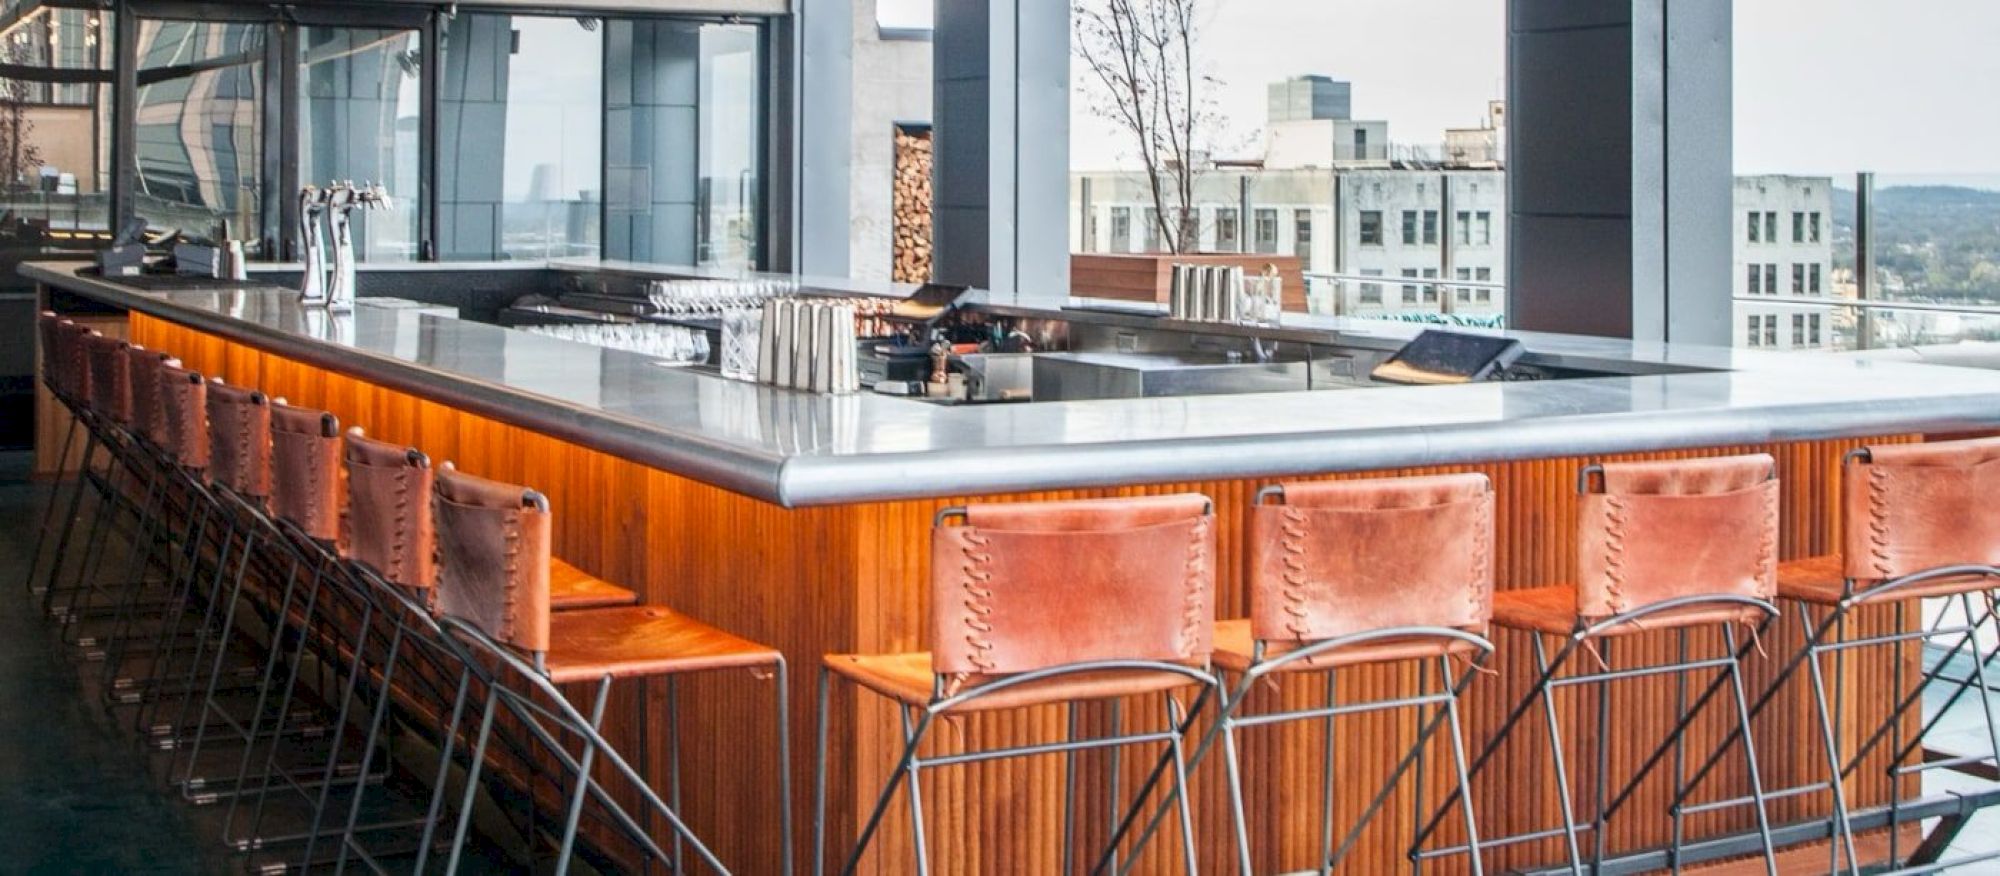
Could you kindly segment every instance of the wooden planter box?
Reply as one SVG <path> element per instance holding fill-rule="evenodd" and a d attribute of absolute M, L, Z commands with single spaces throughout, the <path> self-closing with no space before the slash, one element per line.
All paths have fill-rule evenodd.
<path fill-rule="evenodd" d="M 1283 282 L 1283 309 L 1288 312 L 1306 312 L 1308 308 L 1301 262 L 1296 256 L 1248 253 L 1162 253 L 1110 254 L 1078 253 L 1071 256 L 1071 286 L 1073 296 L 1148 302 L 1166 303 L 1171 290 L 1171 266 L 1178 263 L 1241 266 L 1249 276 L 1261 273 L 1266 265 L 1276 265 Z"/>

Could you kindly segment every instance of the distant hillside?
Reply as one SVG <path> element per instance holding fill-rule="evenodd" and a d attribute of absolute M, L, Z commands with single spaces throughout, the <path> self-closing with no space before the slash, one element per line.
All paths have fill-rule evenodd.
<path fill-rule="evenodd" d="M 1875 192 L 1874 252 L 1883 277 L 1883 289 L 1901 298 L 1972 303 L 2000 303 L 2000 192 L 1965 187 L 1937 185 L 1882 188 Z M 1835 261 L 1837 267 L 1853 267 L 1854 192 L 1836 188 L 1833 194 Z"/>

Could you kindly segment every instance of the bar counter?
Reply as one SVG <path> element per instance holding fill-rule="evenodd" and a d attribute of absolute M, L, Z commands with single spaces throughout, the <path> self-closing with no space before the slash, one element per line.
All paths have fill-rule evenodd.
<path fill-rule="evenodd" d="M 1200 491 L 1215 499 L 1219 538 L 1217 616 L 1242 617 L 1247 610 L 1238 540 L 1257 488 L 1280 478 L 1457 471 L 1488 473 L 1497 493 L 1495 569 L 1502 589 L 1558 582 L 1571 573 L 1576 527 L 1575 473 L 1591 461 L 1761 451 L 1775 456 L 1782 481 L 1782 558 L 1830 553 L 1838 544 L 1840 459 L 1856 445 L 2000 428 L 2000 373 L 1822 355 L 1783 355 L 1516 332 L 1542 361 L 1616 372 L 1617 376 L 1519 383 L 953 407 L 876 395 L 814 396 L 656 364 L 650 358 L 457 319 L 438 309 L 360 302 L 351 316 L 301 310 L 293 294 L 262 284 L 157 294 L 79 274 L 77 263 L 33 263 L 22 270 L 44 287 L 128 313 L 132 340 L 180 356 L 189 368 L 332 413 L 376 437 L 409 443 L 473 473 L 534 486 L 552 498 L 558 556 L 664 604 L 784 650 L 794 668 L 792 702 L 800 854 L 809 833 L 814 672 L 823 653 L 921 650 L 928 634 L 928 529 L 938 508 L 964 502 Z M 769 810 L 774 785 L 758 770 L 769 740 L 767 700 L 740 684 L 695 679 L 681 685 L 687 820 L 740 872 L 775 872 Z M 929 774 L 924 787 L 933 862 L 939 872 L 1056 872 L 1060 860 L 1062 760 L 1043 758 Z M 1320 774 L 1320 728 L 1310 723 L 1244 737 L 1250 819 L 1259 872 L 1306 869 L 1320 839 L 1313 793 L 1284 780 Z M 888 772 L 898 736 L 896 713 L 874 698 L 834 698 L 828 832 L 842 851 Z M 1485 833 L 1550 827 L 1558 815 L 1539 738 L 1506 751 L 1474 787 Z M 1395 795 L 1349 862 L 1354 873 L 1408 868 L 1402 851 L 1415 818 L 1441 799 L 1450 771 L 1436 767 Z M 1619 689 L 1611 771 L 1622 776 L 1671 723 L 1672 682 L 1646 679 Z M 1759 727 L 1767 783 L 1792 783 L 1821 759 L 1803 695 L 1776 704 Z M 1499 634 L 1496 671 L 1468 693 L 1468 744 L 1478 747 L 1532 678 L 1527 637 Z M 1369 789 L 1416 730 L 1413 717 L 1344 718 L 1336 767 Z M 964 719 L 943 744 L 1015 744 L 1061 738 L 1068 716 L 1051 708 Z M 1201 865 L 1227 872 L 1228 819 L 1213 758 L 1194 777 Z M 1666 839 L 1667 776 L 1653 776 L 1610 833 L 1613 850 L 1651 847 Z M 1285 336 L 1393 348 L 1419 327 L 1289 316 Z M 1892 662 L 1851 667 L 1848 732 L 1858 732 L 1887 693 Z M 1080 851 L 1105 837 L 1104 757 L 1085 755 Z M 871 873 L 908 870 L 908 820 L 900 803 L 866 863 Z M 1357 696 L 1416 690 L 1415 670 L 1342 670 L 1341 689 Z M 637 746 L 635 709 L 662 707 L 656 687 L 653 703 L 617 702 L 607 722 L 613 741 Z M 1179 872 L 1180 852 L 1170 830 L 1146 849 L 1140 872 Z M 1557 845 L 1541 841 L 1494 852 L 1493 867 L 1558 860 Z M 1691 836 L 1748 829 L 1747 810 L 1691 817 Z M 1566 710 L 1569 738 L 1591 738 L 1595 699 L 1582 692 Z M 1286 682 L 1260 694 L 1296 708 L 1320 701 L 1320 687 Z M 1773 805 L 1777 823 L 1824 815 L 1825 805 L 1812 795 Z M 1865 769 L 1850 781 L 1856 805 L 1883 797 L 1889 779 Z M 1716 797 L 1743 793 L 1748 783 L 1733 759 L 1710 785 Z M 1771 632 L 1773 655 L 1791 650 L 1801 634 L 1791 615 Z M 1668 656 L 1670 645 L 1641 636 L 1619 659 Z M 1690 733 L 1690 752 L 1720 739 L 1720 721 L 1702 720 Z M 1120 788 L 1135 788 L 1145 757 L 1126 757 Z M 1109 709 L 1080 710 L 1084 728 L 1107 728 Z M 1336 805 L 1343 821 L 1367 804 L 1344 794 Z M 1862 629 L 1887 629 L 1891 616 L 1863 612 Z M 1579 757 L 1577 787 L 1588 789 L 1595 769 Z M 649 270 L 643 266 L 569 265 L 568 270 Z M 1752 686 L 1776 669 L 1753 659 Z"/>

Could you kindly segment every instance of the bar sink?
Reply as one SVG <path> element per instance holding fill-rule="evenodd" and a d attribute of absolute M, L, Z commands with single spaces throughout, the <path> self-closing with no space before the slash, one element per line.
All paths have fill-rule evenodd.
<path fill-rule="evenodd" d="M 1306 360 L 1262 362 L 1222 353 L 1187 351 L 1163 352 L 1057 352 L 1036 354 L 1033 372 L 1033 396 L 1036 401 L 1054 401 L 1304 391 L 1310 387 L 1309 364 Z"/>

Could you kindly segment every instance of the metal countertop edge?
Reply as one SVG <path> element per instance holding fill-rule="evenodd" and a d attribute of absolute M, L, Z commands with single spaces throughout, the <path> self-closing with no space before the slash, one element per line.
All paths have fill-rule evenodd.
<path fill-rule="evenodd" d="M 766 501 L 783 504 L 779 486 L 783 457 L 754 454 L 725 444 L 692 439 L 645 422 L 350 347 L 342 347 L 203 310 L 177 307 L 151 294 L 29 263 L 21 267 L 23 275 L 120 307 L 210 333 L 472 413 Z"/>
<path fill-rule="evenodd" d="M 1253 436 L 1203 440 L 1197 444 L 1176 440 L 878 456 L 855 458 L 793 457 L 780 472 L 781 502 L 787 507 L 1006 494 L 1041 490 L 1139 485 L 1193 481 L 1292 477 L 1331 473 L 1608 455 L 1647 451 L 2000 428 L 2000 395 L 1969 394 L 1867 404 L 1818 403 L 1761 411 L 1722 410 L 1676 413 L 1641 411 L 1491 423 L 1377 429 L 1287 436 Z"/>

